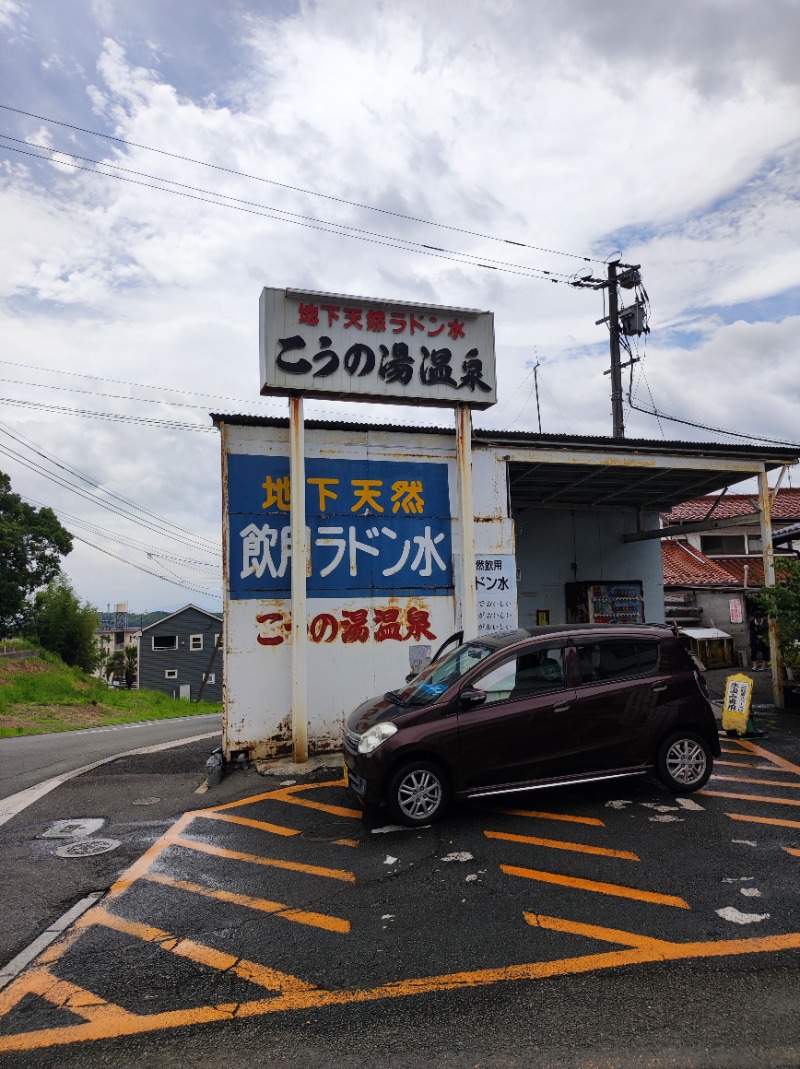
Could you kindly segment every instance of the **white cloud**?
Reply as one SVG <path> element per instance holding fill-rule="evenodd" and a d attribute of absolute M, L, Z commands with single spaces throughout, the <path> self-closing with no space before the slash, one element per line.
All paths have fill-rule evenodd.
<path fill-rule="evenodd" d="M 654 311 L 645 369 L 658 408 L 703 423 L 792 440 L 796 435 L 794 372 L 800 324 L 792 294 L 797 286 L 798 84 L 792 49 L 800 16 L 791 3 L 758 8 L 743 2 L 618 3 L 611 12 L 583 0 L 567 0 L 556 8 L 501 0 L 367 5 L 330 0 L 267 16 L 257 4 L 221 24 L 206 3 L 195 5 L 185 34 L 227 60 L 214 75 L 214 96 L 193 87 L 194 59 L 165 28 L 165 8 L 143 1 L 135 18 L 111 3 L 95 3 L 55 48 L 42 29 L 57 10 L 0 2 L 0 27 L 23 16 L 42 33 L 40 80 L 16 106 L 162 150 L 161 154 L 4 113 L 9 134 L 51 147 L 46 164 L 8 151 L 0 183 L 0 319 L 10 360 L 94 378 L 15 369 L 4 396 L 150 418 L 204 421 L 214 407 L 282 414 L 285 402 L 258 402 L 256 305 L 262 285 L 291 286 L 491 309 L 495 312 L 501 404 L 476 418 L 476 425 L 537 429 L 531 367 L 537 356 L 543 430 L 602 435 L 611 427 L 602 295 L 524 276 L 514 265 L 570 273 L 586 265 L 556 250 L 603 257 L 620 244 L 626 260 L 640 263 Z M 0 418 L 102 482 L 204 537 L 219 540 L 219 473 L 217 435 L 87 419 L 0 405 Z M 66 563 L 80 593 L 101 604 L 126 599 L 140 608 L 179 604 L 184 593 L 82 547 Z M 136 526 L 88 505 L 0 454 L 17 488 L 131 536 Z M 445 414 L 312 403 L 308 413 L 377 421 L 450 422 Z M 328 222 L 450 250 L 455 260 L 325 233 Z M 123 181 L 74 169 L 82 155 L 142 172 Z M 654 419 L 631 411 L 627 433 L 656 438 L 661 433 Z M 156 406 L 149 386 L 209 392 L 203 397 L 170 393 Z M 175 193 L 151 188 L 150 175 L 195 187 Z M 702 431 L 664 423 L 666 437 L 714 437 Z M 506 271 L 476 268 L 469 258 L 507 262 Z M 223 208 L 204 190 L 248 202 Z M 650 399 L 637 367 L 637 404 Z M 407 217 L 437 221 L 455 229 L 432 228 Z M 147 539 L 169 549 L 170 539 L 151 532 Z M 199 167 L 177 157 L 205 160 L 217 169 Z M 382 214 L 341 202 L 382 207 Z"/>

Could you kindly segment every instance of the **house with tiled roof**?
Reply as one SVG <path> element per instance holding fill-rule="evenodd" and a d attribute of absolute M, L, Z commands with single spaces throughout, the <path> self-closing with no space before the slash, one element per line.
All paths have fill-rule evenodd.
<path fill-rule="evenodd" d="M 748 616 L 750 595 L 764 583 L 763 550 L 757 493 L 725 494 L 692 499 L 676 506 L 662 516 L 662 526 L 672 529 L 709 522 L 709 528 L 678 533 L 662 542 L 666 616 L 682 626 L 718 627 L 732 636 L 737 660 L 746 661 L 748 650 Z M 796 556 L 800 549 L 800 488 L 778 489 L 771 508 L 776 578 L 781 579 L 780 556 Z M 717 521 L 724 521 L 724 526 L 712 527 Z"/>

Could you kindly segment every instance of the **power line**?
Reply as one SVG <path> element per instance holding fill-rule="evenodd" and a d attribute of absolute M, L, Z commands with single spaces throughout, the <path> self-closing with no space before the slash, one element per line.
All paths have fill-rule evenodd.
<path fill-rule="evenodd" d="M 74 538 L 90 547 L 161 581 L 164 581 L 183 588 L 206 597 L 211 597 L 217 600 L 222 600 L 222 596 L 213 594 L 184 582 L 177 579 L 170 579 L 169 577 L 153 572 L 148 569 L 97 545 L 77 535 L 73 535 Z"/>
<path fill-rule="evenodd" d="M 553 277 L 562 274 L 539 268 L 526 268 L 521 265 L 506 265 L 502 262 L 481 262 L 483 258 L 467 253 L 451 253 L 447 250 L 400 238 L 389 238 L 337 223 L 304 221 L 305 217 L 296 218 L 287 213 L 275 214 L 278 209 L 258 210 L 240 203 L 229 203 L 224 199 L 226 195 L 205 191 L 205 196 L 142 181 L 69 162 L 72 169 L 163 192 L 195 201 L 278 221 L 329 234 L 347 237 L 366 243 L 408 252 L 411 248 L 418 254 L 475 267 L 577 287 L 594 285 L 593 281 L 572 276 Z M 9 151 L 51 163 L 65 163 L 42 154 L 23 150 L 12 145 L 5 145 Z M 158 182 L 169 182 L 170 180 L 147 176 Z M 11 140 L 7 135 L 0 134 L 0 138 Z M 48 147 L 46 151 L 51 154 L 56 151 Z M 107 167 L 117 167 L 112 164 L 100 164 Z"/>
<path fill-rule="evenodd" d="M 89 501 L 93 504 L 122 517 L 131 520 L 155 533 L 162 535 L 166 534 L 175 541 L 179 542 L 194 549 L 203 551 L 203 547 L 196 541 L 192 542 L 172 532 L 156 527 L 141 517 L 128 513 L 121 509 L 115 508 L 93 496 L 82 489 L 68 482 L 61 477 L 48 471 L 39 464 L 0 444 L 0 453 L 14 460 L 35 473 Z"/>
<path fill-rule="evenodd" d="M 73 152 L 54 149 L 50 146 L 1 134 L 3 140 L 42 150 L 51 155 L 34 157 L 58 163 L 66 162 L 52 159 L 53 153 L 59 153 L 68 158 L 67 166 L 76 166 L 72 161 L 77 160 L 118 171 L 123 175 L 133 175 L 173 187 L 164 191 L 171 192 L 187 191 L 201 194 L 205 197 L 214 197 L 225 203 L 221 206 L 240 206 L 273 212 L 289 221 L 310 224 L 315 228 L 322 226 L 334 228 L 334 232 L 345 231 L 344 236 L 363 236 L 385 240 L 387 235 L 377 232 L 368 231 L 363 228 L 320 219 L 300 213 L 288 211 L 267 205 L 151 174 L 105 161 L 79 155 Z M 486 259 L 478 255 L 441 248 L 409 239 L 394 236 L 392 240 L 410 248 L 428 250 L 449 255 L 457 255 L 473 260 Z M 547 276 L 556 275 L 565 279 L 572 278 L 571 274 L 536 268 L 523 268 L 524 270 L 535 271 Z M 489 258 L 489 264 L 522 269 L 523 265 Z M 109 177 L 121 177 L 90 168 L 80 168 Z"/>
<path fill-rule="evenodd" d="M 101 526 L 79 518 L 57 507 L 49 506 L 35 499 L 24 496 L 25 501 L 39 508 L 47 507 L 56 512 L 60 520 L 64 521 L 71 526 L 75 525 L 95 535 L 99 535 L 128 548 L 131 548 L 148 556 L 170 561 L 174 563 L 218 570 L 219 564 L 176 555 L 172 553 L 168 553 L 157 547 L 150 546 L 135 539 L 109 531 Z"/>
<path fill-rule="evenodd" d="M 176 153 L 135 142 L 102 132 L 92 130 L 2 104 L 1 109 L 120 144 L 130 148 L 137 148 L 213 170 L 282 188 L 309 196 L 314 196 L 347 206 L 375 212 L 388 216 L 478 238 L 512 245 L 551 255 L 556 255 L 588 262 L 603 263 L 607 261 L 581 254 L 574 254 L 486 234 L 366 204 L 311 190 L 196 159 Z"/>
<path fill-rule="evenodd" d="M 168 520 L 122 495 L 101 485 L 96 479 L 79 469 L 60 461 L 41 446 L 20 432 L 15 433 L 0 421 L 0 432 L 52 465 L 62 470 L 111 498 L 131 508 L 170 529 L 180 531 L 195 539 L 198 537 L 194 531 Z M 216 549 L 216 543 L 201 536 L 199 540 L 207 542 L 211 548 Z"/>
<path fill-rule="evenodd" d="M 66 406 L 62 406 L 7 397 L 0 397 L 0 403 L 23 407 L 63 413 L 91 418 L 146 425 L 176 430 L 187 430 L 205 433 L 214 433 L 215 427 L 201 424 L 195 424 L 173 420 L 142 417 L 116 413 L 70 408 Z"/>
<path fill-rule="evenodd" d="M 712 432 L 756 442 L 765 443 L 772 445 L 787 446 L 800 452 L 800 443 L 771 438 L 761 435 L 754 435 L 723 428 L 715 427 L 669 415 L 654 409 L 652 411 L 634 404 L 629 400 L 629 406 L 636 411 L 664 420 Z"/>

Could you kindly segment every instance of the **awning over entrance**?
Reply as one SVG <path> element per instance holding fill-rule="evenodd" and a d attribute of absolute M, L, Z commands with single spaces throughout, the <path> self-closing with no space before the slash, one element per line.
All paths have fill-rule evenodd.
<path fill-rule="evenodd" d="M 509 487 L 512 504 L 515 508 L 630 509 L 663 512 L 688 499 L 721 490 L 764 472 L 797 462 L 797 457 L 787 449 L 704 443 L 670 442 L 631 439 L 587 438 L 525 434 L 493 434 L 479 430 L 474 437 L 476 445 L 488 440 L 497 447 L 508 446 Z"/>

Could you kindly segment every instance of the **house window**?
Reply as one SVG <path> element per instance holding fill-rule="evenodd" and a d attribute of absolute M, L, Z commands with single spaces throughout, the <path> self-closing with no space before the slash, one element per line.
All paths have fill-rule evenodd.
<path fill-rule="evenodd" d="M 207 676 L 206 681 L 206 683 L 210 685 L 215 683 L 215 673 L 211 673 Z"/>
<path fill-rule="evenodd" d="M 763 543 L 760 535 L 749 535 L 747 540 L 748 542 L 748 554 L 761 554 L 763 551 Z"/>
<path fill-rule="evenodd" d="M 717 555 L 742 555 L 746 553 L 744 535 L 715 535 L 701 537 L 701 551 L 705 554 L 712 556 Z"/>
<path fill-rule="evenodd" d="M 178 647 L 178 642 L 177 635 L 154 635 L 152 638 L 152 650 L 176 650 Z"/>
<path fill-rule="evenodd" d="M 178 673 L 176 669 L 166 669 L 165 672 L 165 679 L 177 679 Z"/>
<path fill-rule="evenodd" d="M 190 635 L 190 650 L 194 651 L 203 649 L 203 635 L 201 634 Z"/>

